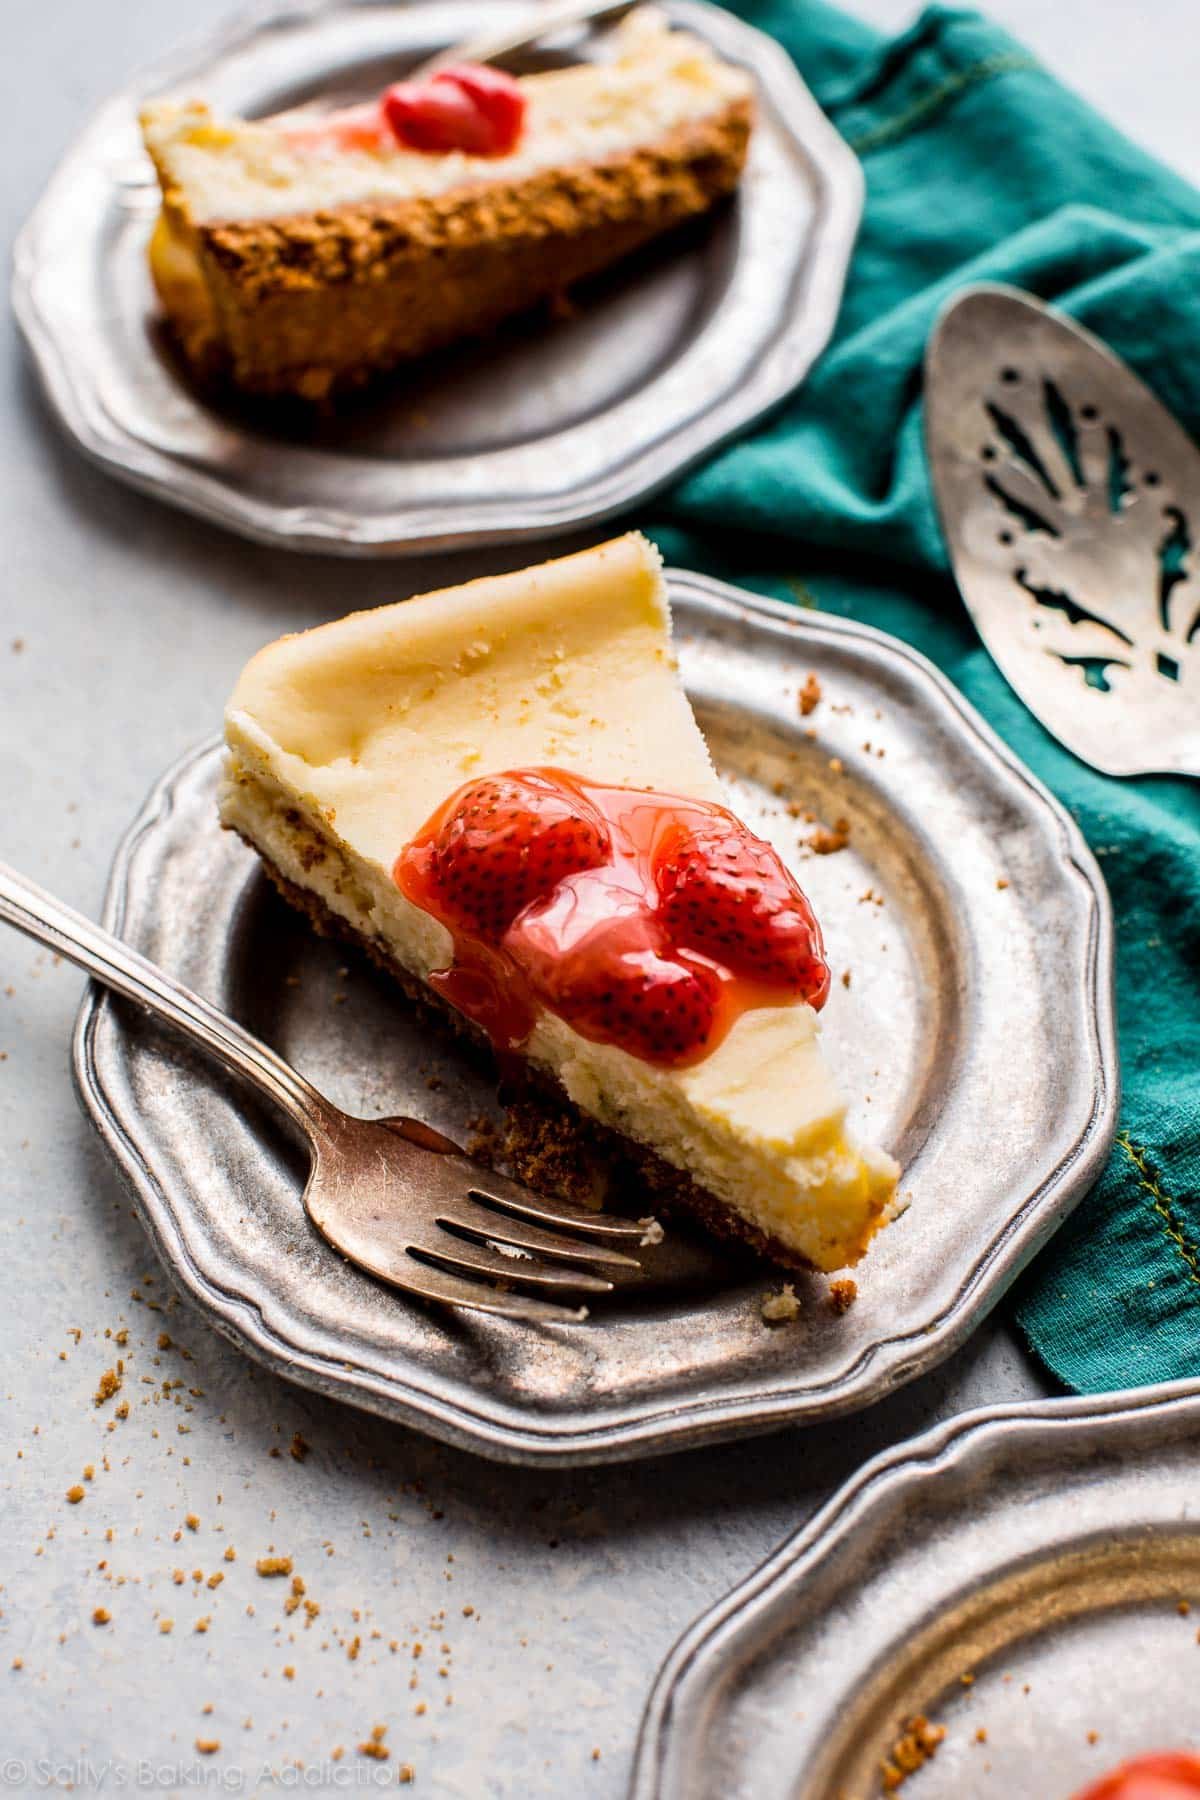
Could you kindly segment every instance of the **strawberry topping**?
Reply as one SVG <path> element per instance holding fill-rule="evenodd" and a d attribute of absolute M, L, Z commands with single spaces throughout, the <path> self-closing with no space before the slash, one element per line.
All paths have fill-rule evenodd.
<path fill-rule="evenodd" d="M 1200 1756 L 1192 1752 L 1150 1754 L 1128 1762 L 1076 1796 L 1076 1800 L 1188 1800 L 1188 1796 L 1200 1796 Z"/>
<path fill-rule="evenodd" d="M 499 157 L 514 151 L 523 130 L 527 101 L 521 85 L 505 72 L 480 65 L 465 64 L 441 70 L 426 79 L 393 84 L 380 99 L 284 125 L 288 142 L 294 149 L 319 155 L 331 151 L 385 152 L 397 146 L 434 155 L 457 151 L 474 156 Z"/>
<path fill-rule="evenodd" d="M 425 81 L 395 83 L 382 97 L 382 113 L 396 140 L 405 147 L 431 153 L 458 151 L 477 156 L 499 156 L 511 152 L 520 138 L 527 100 L 517 81 L 501 71 L 477 65 L 462 65 L 438 71 Z"/>
<path fill-rule="evenodd" d="M 440 897 L 444 915 L 486 940 L 498 940 L 527 905 L 550 895 L 567 876 L 602 865 L 609 855 L 608 833 L 601 821 L 589 814 L 570 796 L 534 772 L 483 779 L 464 790 L 430 848 L 430 875 Z"/>
<path fill-rule="evenodd" d="M 775 852 L 722 806 L 649 791 L 593 785 L 557 769 L 526 769 L 483 778 L 453 793 L 399 856 L 393 876 L 404 895 L 445 924 L 454 942 L 453 960 L 431 978 L 434 986 L 486 1031 L 498 1048 L 514 1048 L 526 1039 L 541 1010 L 555 1014 L 592 1041 L 611 1043 L 659 1067 L 686 1066 L 709 1054 L 744 1009 L 800 998 L 820 1008 L 830 989 L 819 930 L 804 895 Z"/>
<path fill-rule="evenodd" d="M 569 878 L 543 903 L 528 910 L 505 935 L 503 947 L 526 974 L 532 997 L 592 1041 L 615 1043 L 650 1062 L 666 1066 L 693 1061 L 706 1051 L 716 1025 L 722 986 L 717 970 L 676 953 L 663 932 L 658 918 L 634 889 L 614 885 L 610 866 Z"/>
<path fill-rule="evenodd" d="M 704 821 L 697 826 L 679 823 L 664 838 L 655 872 L 664 925 L 673 941 L 713 957 L 736 975 L 793 988 L 819 1007 L 827 995 L 829 977 L 818 927 L 801 890 L 770 845 L 753 835 L 732 816 Z"/>

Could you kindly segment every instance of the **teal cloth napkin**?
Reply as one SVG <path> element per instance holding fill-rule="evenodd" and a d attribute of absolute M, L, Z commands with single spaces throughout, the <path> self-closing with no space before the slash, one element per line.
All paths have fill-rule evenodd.
<path fill-rule="evenodd" d="M 831 613 L 851 615 L 902 637 L 936 662 L 1077 818 L 1106 874 L 1116 916 L 1118 1009 L 1124 1088 L 1120 1132 L 1104 1177 L 1016 1289 L 1016 1317 L 1036 1355 L 1068 1387 L 1089 1392 L 1200 1374 L 1200 785 L 1165 778 L 1119 781 L 1092 772 L 1046 734 L 1005 683 L 981 645 L 949 575 L 922 449 L 920 365 L 937 309 L 959 285 L 984 278 L 1007 281 L 1061 305 L 1127 359 L 1194 435 L 1200 433 L 1200 193 L 1121 136 L 1007 35 L 973 12 L 935 5 L 894 41 L 816 0 L 743 0 L 737 11 L 779 39 L 865 167 L 866 209 L 836 336 L 802 390 L 757 431 L 718 455 L 659 502 L 646 524 L 672 561 L 699 567 L 785 600 L 801 593 Z"/>

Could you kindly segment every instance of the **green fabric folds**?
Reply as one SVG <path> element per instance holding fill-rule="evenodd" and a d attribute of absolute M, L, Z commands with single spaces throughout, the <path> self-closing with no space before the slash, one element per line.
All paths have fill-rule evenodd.
<path fill-rule="evenodd" d="M 1120 782 L 1094 773 L 1050 739 L 1010 690 L 982 648 L 949 575 L 922 450 L 920 365 L 935 313 L 956 288 L 975 279 L 1005 280 L 1060 305 L 1124 356 L 1194 435 L 1200 435 L 1200 193 L 1121 136 L 1007 35 L 973 12 L 936 6 L 894 41 L 816 0 L 743 0 L 741 15 L 779 38 L 865 167 L 866 209 L 836 336 L 802 390 L 752 434 L 719 454 L 655 505 L 645 523 L 672 561 L 705 569 L 781 599 L 794 599 L 799 583 L 819 606 L 898 634 L 934 660 L 1075 815 L 1102 864 L 1116 912 L 1118 1005 L 1124 1091 L 1120 1135 L 1104 1177 L 1016 1289 L 1016 1315 L 1035 1353 L 1065 1385 L 1084 1392 L 1200 1374 L 1200 784 L 1159 778 Z"/>

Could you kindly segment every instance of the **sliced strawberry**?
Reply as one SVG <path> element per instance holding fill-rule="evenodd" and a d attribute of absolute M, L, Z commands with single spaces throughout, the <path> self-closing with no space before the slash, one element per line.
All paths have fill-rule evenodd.
<path fill-rule="evenodd" d="M 447 919 L 495 943 L 527 906 L 550 895 L 567 876 L 602 865 L 609 857 L 609 833 L 600 819 L 567 791 L 535 776 L 508 775 L 485 778 L 464 789 L 430 845 L 429 874 Z"/>
<path fill-rule="evenodd" d="M 622 886 L 615 871 L 606 867 L 567 878 L 547 901 L 528 909 L 505 936 L 503 947 L 521 969 L 535 997 L 587 1039 L 614 1044 L 650 1063 L 675 1067 L 701 1058 L 710 1046 L 721 994 L 721 976 L 708 966 L 674 955 L 665 943 L 659 923 L 639 892 Z"/>
<path fill-rule="evenodd" d="M 457 150 L 473 155 L 494 156 L 505 154 L 515 146 L 522 127 L 526 102 L 518 83 L 501 72 L 472 64 L 436 72 L 428 81 L 395 83 L 382 98 L 383 115 L 399 143 L 411 148 L 436 154 Z"/>
<path fill-rule="evenodd" d="M 674 826 L 664 835 L 655 859 L 655 882 L 661 902 L 661 921 L 672 943 L 708 956 L 737 976 L 771 985 L 784 985 L 819 1008 L 828 996 L 829 976 L 819 929 L 807 900 L 773 848 L 730 816 Z"/>
<path fill-rule="evenodd" d="M 700 1060 L 709 1050 L 720 999 L 720 978 L 710 967 L 644 950 L 626 953 L 578 978 L 558 1001 L 556 1011 L 585 1038 L 616 1045 L 631 1054 L 658 1066 L 676 1067 Z"/>
<path fill-rule="evenodd" d="M 494 155 L 507 154 L 515 148 L 523 127 L 527 104 L 525 93 L 518 81 L 504 71 L 483 65 L 461 64 L 440 71 L 432 78 L 436 82 L 454 82 L 466 93 L 491 126 L 492 140 L 488 153 Z"/>
<path fill-rule="evenodd" d="M 425 83 L 398 83 L 387 89 L 382 102 L 384 115 L 397 141 L 406 147 L 425 152 L 443 153 L 458 150 L 471 154 L 489 154 L 493 136 L 492 128 L 485 116 L 461 87 L 456 84 L 430 81 Z"/>

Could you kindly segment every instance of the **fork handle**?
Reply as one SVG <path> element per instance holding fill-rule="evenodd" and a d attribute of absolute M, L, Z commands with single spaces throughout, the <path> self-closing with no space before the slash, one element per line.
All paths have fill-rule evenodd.
<path fill-rule="evenodd" d="M 207 1001 L 177 981 L 112 934 L 76 912 L 4 864 L 0 862 L 0 918 L 70 960 L 106 986 L 139 1003 L 173 1025 L 278 1104 L 312 1140 L 323 1134 L 332 1108 L 323 1096 L 271 1049 Z"/>

